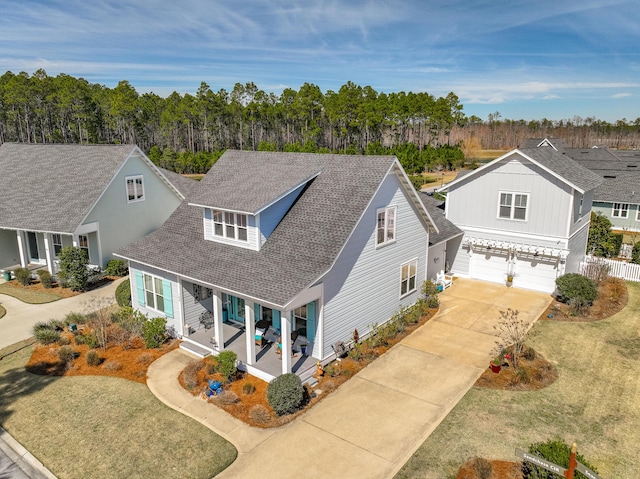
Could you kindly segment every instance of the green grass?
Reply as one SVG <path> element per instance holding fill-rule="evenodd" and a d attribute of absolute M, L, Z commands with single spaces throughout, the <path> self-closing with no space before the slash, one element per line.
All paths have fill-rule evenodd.
<path fill-rule="evenodd" d="M 525 449 L 533 442 L 544 441 L 558 435 L 568 443 L 577 442 L 579 450 L 604 478 L 635 479 L 640 468 L 640 402 L 638 398 L 640 394 L 640 284 L 628 282 L 629 302 L 626 308 L 612 318 L 592 323 L 575 323 L 546 321 L 537 323 L 529 343 L 557 367 L 560 376 L 553 385 L 540 391 L 514 392 L 472 388 L 397 474 L 397 478 L 447 479 L 454 478 L 460 465 L 474 456 L 515 461 L 514 447 Z"/>
<path fill-rule="evenodd" d="M 9 286 L 5 283 L 0 284 L 0 294 L 3 294 L 14 297 L 22 302 L 32 304 L 40 304 L 52 302 L 61 299 L 58 295 L 51 293 L 46 293 L 36 292 L 24 289 Z"/>
<path fill-rule="evenodd" d="M 6 314 L 6 310 L 1 304 L 0 306 L 0 318 L 1 318 Z"/>
<path fill-rule="evenodd" d="M 152 394 L 145 385 L 121 379 L 95 376 L 77 377 L 51 377 L 34 375 L 26 372 L 24 366 L 32 351 L 31 347 L 25 342 L 0 351 L 0 424 L 60 479 L 125 477 L 130 478 L 210 478 L 225 469 L 236 458 L 237 452 L 231 444 L 201 424 L 167 407 Z"/>

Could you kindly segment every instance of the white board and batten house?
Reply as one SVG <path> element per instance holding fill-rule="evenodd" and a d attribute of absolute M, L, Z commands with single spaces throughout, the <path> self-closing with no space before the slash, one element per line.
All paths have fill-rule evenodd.
<path fill-rule="evenodd" d="M 554 148 L 515 149 L 480 168 L 461 175 L 445 187 L 447 193 L 446 218 L 465 232 L 451 265 L 451 271 L 456 275 L 505 284 L 510 278 L 514 287 L 550 292 L 554 292 L 556 278 L 566 273 L 577 272 L 585 255 L 594 191 L 602 182 L 601 178 Z"/>
<path fill-rule="evenodd" d="M 422 282 L 426 279 L 429 230 L 438 231 L 396 157 L 237 151 L 228 150 L 214 165 L 196 188 L 159 230 L 118 251 L 117 255 L 130 261 L 133 306 L 151 316 L 163 316 L 182 341 L 182 347 L 202 356 L 230 349 L 237 354 L 240 367 L 266 380 L 291 371 L 306 379 L 315 371 L 316 361 L 326 362 L 335 357 L 333 347 L 337 341 L 349 342 L 355 329 L 364 337 L 375 324 L 383 324 L 402 306 L 411 305 L 418 299 Z"/>

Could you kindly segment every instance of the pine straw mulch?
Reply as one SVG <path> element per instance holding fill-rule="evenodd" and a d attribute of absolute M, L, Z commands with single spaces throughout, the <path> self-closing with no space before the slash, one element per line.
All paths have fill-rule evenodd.
<path fill-rule="evenodd" d="M 36 293 L 41 293 L 52 294 L 58 296 L 62 299 L 73 297 L 83 293 L 80 291 L 74 291 L 69 288 L 62 288 L 59 284 L 54 282 L 51 288 L 45 288 L 39 280 L 32 280 L 31 284 L 24 286 L 14 279 L 4 283 L 7 286 L 12 288 L 24 290 Z M 87 291 L 90 291 L 110 283 L 115 280 L 119 279 L 121 277 L 113 276 L 106 276 L 95 282 L 88 285 Z"/>
<path fill-rule="evenodd" d="M 26 370 L 35 374 L 57 376 L 82 376 L 86 375 L 119 377 L 146 384 L 146 375 L 149 365 L 159 357 L 178 347 L 179 342 L 175 340 L 169 342 L 156 349 L 146 349 L 141 338 L 137 337 L 133 339 L 128 347 L 110 343 L 106 349 L 96 348 L 101 363 L 97 366 L 87 365 L 86 354 L 90 348 L 84 344 L 75 344 L 74 335 L 66 330 L 61 334 L 67 337 L 76 355 L 75 359 L 69 364 L 59 362 L 58 353 L 61 346 L 57 344 L 36 346 L 33 353 L 26 366 Z"/>
<path fill-rule="evenodd" d="M 529 357 L 535 356 L 535 360 L 527 360 L 524 356 L 520 358 L 518 366 L 526 372 L 518 375 L 517 370 L 510 365 L 508 360 L 498 373 L 493 373 L 489 367 L 474 385 L 478 387 L 520 391 L 540 389 L 552 384 L 557 378 L 557 372 L 553 366 L 538 353 L 532 352 Z M 568 305 L 555 301 L 551 304 L 539 319 L 576 322 L 588 322 L 601 320 L 613 316 L 626 306 L 628 299 L 627 287 L 623 280 L 609 277 L 598 285 L 598 296 L 594 303 L 584 315 L 574 315 Z M 477 463 L 481 461 L 488 462 L 492 467 L 492 472 L 488 479 L 522 479 L 521 463 L 515 462 L 474 458 L 462 465 L 455 479 L 482 479 L 477 472 Z"/>
<path fill-rule="evenodd" d="M 362 357 L 359 362 L 347 357 L 326 366 L 322 375 L 313 375 L 318 383 L 312 387 L 305 383 L 305 397 L 302 407 L 295 413 L 283 416 L 277 416 L 269 405 L 266 394 L 268 383 L 241 371 L 229 384 L 225 384 L 222 376 L 215 372 L 215 358 L 210 357 L 194 361 L 180 373 L 179 382 L 185 390 L 221 408 L 238 419 L 253 427 L 266 428 L 278 427 L 288 423 L 312 407 L 354 375 L 433 317 L 438 309 L 431 309 L 421 317 L 418 323 L 407 326 L 404 332 L 389 340 L 387 345 L 370 349 L 362 342 Z M 207 398 L 208 380 L 222 381 L 224 391 L 231 391 L 237 395 L 238 401 L 228 405 L 226 398 L 214 396 Z M 248 382 L 256 389 L 248 394 L 244 388 Z M 256 408 L 264 411 L 265 415 L 255 415 Z"/>

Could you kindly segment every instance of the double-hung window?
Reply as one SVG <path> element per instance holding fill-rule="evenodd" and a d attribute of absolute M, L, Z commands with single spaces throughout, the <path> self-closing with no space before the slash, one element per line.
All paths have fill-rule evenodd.
<path fill-rule="evenodd" d="M 506 219 L 521 220 L 523 221 L 527 219 L 528 194 L 522 193 L 500 192 L 499 197 L 498 217 Z"/>
<path fill-rule="evenodd" d="M 78 245 L 81 250 L 85 251 L 88 259 L 90 258 L 89 251 L 89 245 L 88 236 L 86 235 L 79 235 L 78 238 Z"/>
<path fill-rule="evenodd" d="M 640 221 L 640 205 L 637 205 L 636 221 Z"/>
<path fill-rule="evenodd" d="M 52 241 L 54 250 L 54 254 L 57 258 L 62 248 L 62 242 L 61 235 L 59 234 L 54 233 L 53 235 L 52 233 Z"/>
<path fill-rule="evenodd" d="M 376 243 L 376 246 L 387 244 L 392 242 L 395 240 L 396 210 L 396 206 L 391 206 L 377 210 Z"/>
<path fill-rule="evenodd" d="M 629 204 L 619 203 L 614 203 L 613 206 L 612 217 L 621 218 L 627 218 L 628 216 Z"/>
<path fill-rule="evenodd" d="M 136 202 L 144 200 L 144 193 L 143 176 L 141 175 L 126 177 L 126 186 L 127 202 L 129 203 Z"/>
<path fill-rule="evenodd" d="M 416 277 L 417 279 L 417 259 L 401 265 L 401 279 L 400 296 L 402 297 L 409 294 L 414 292 L 417 288 L 416 283 L 417 285 Z"/>
<path fill-rule="evenodd" d="M 163 288 L 162 279 L 144 273 L 144 288 L 146 301 L 146 305 L 150 308 L 163 312 L 165 311 L 165 303 L 163 293 Z"/>
<path fill-rule="evenodd" d="M 212 210 L 213 226 L 213 234 L 220 237 L 247 242 L 248 240 L 247 215 L 245 214 L 230 212 L 225 212 L 218 210 Z"/>

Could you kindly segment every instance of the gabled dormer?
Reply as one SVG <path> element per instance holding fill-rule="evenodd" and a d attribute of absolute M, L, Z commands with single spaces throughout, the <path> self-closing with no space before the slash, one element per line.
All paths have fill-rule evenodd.
<path fill-rule="evenodd" d="M 254 250 L 260 249 L 305 189 L 322 171 L 316 166 L 298 163 L 286 164 L 249 164 L 254 158 L 243 157 L 241 161 L 234 161 L 231 154 L 216 164 L 204 178 L 197 193 L 190 198 L 189 206 L 201 208 L 204 225 L 204 239 Z"/>

